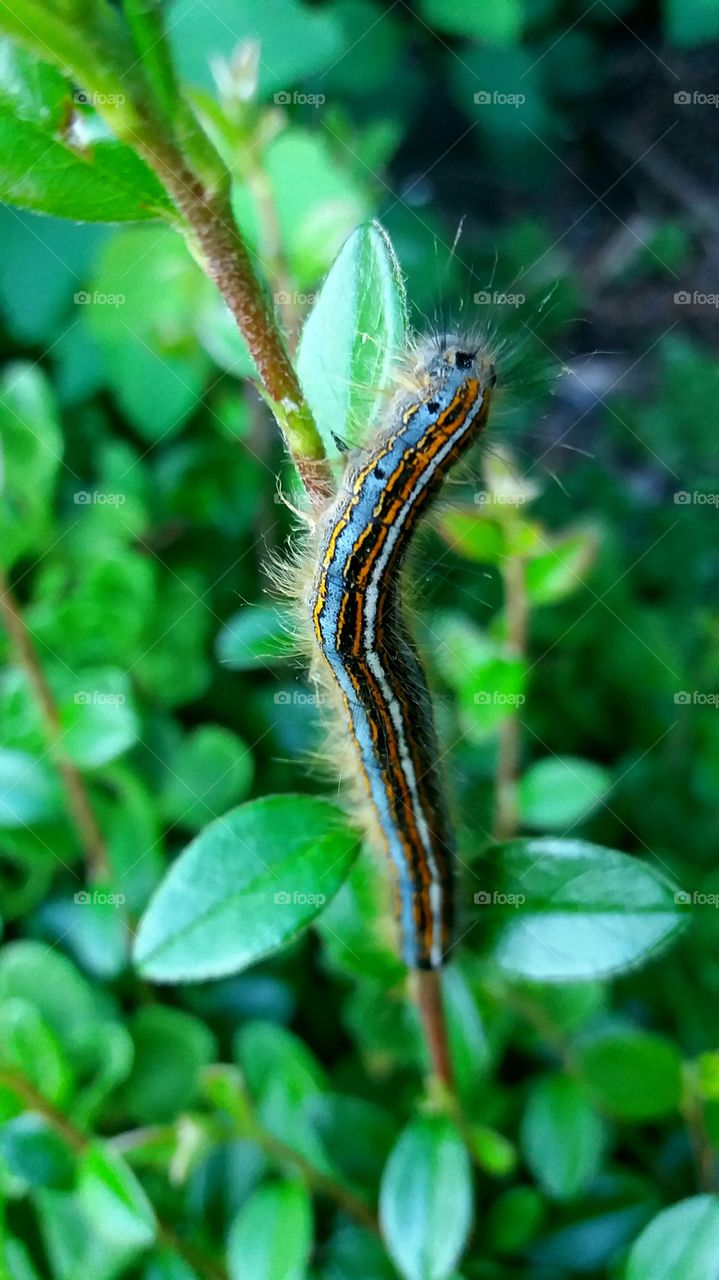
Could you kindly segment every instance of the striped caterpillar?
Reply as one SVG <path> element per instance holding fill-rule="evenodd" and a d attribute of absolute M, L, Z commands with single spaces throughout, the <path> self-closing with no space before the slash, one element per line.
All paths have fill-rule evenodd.
<path fill-rule="evenodd" d="M 443 798 L 431 702 L 426 681 L 402 617 L 400 571 L 420 518 L 428 512 L 450 470 L 476 440 L 485 426 L 495 379 L 493 365 L 478 342 L 453 334 L 419 340 L 414 347 L 415 361 L 407 387 L 394 395 L 385 423 L 370 446 L 349 455 L 341 489 L 318 523 L 314 577 L 307 601 L 316 645 L 341 701 L 346 722 L 379 831 L 390 858 L 404 959 L 410 968 L 433 969 L 443 965 L 452 942 L 454 845 Z"/>

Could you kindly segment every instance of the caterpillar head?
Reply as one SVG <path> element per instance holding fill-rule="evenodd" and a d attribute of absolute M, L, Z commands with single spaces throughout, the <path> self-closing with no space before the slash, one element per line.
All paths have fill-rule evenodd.
<path fill-rule="evenodd" d="M 415 348 L 413 375 L 423 394 L 433 394 L 451 384 L 456 385 L 471 377 L 479 380 L 483 388 L 492 389 L 496 382 L 496 371 L 493 361 L 487 352 L 486 345 L 470 334 L 447 333 L 442 335 L 434 335 L 418 341 Z"/>

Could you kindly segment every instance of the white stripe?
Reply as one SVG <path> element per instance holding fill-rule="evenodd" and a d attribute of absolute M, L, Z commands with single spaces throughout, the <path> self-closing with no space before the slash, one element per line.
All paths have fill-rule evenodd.
<path fill-rule="evenodd" d="M 440 965 L 442 957 L 442 929 L 441 914 L 442 896 L 439 872 L 432 848 L 430 833 L 418 793 L 416 774 L 407 744 L 401 708 L 392 690 L 375 645 L 376 616 L 379 598 L 379 582 L 411 508 L 459 437 L 467 431 L 483 402 L 481 395 L 465 417 L 461 425 L 419 478 L 416 485 L 391 528 L 382 551 L 372 572 L 366 595 L 365 626 L 363 640 L 365 658 L 379 683 L 397 733 L 402 769 L 410 790 L 416 822 L 427 857 L 430 874 L 429 894 L 433 925 L 430 955 L 433 965 Z"/>

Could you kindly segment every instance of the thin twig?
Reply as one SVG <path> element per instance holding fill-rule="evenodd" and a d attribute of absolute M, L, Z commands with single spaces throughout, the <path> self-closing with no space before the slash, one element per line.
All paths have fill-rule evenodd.
<path fill-rule="evenodd" d="M 9 1088 L 18 1095 L 32 1112 L 42 1115 L 54 1130 L 78 1155 L 88 1147 L 91 1139 L 79 1129 L 34 1086 L 21 1072 L 3 1067 L 0 1071 L 0 1086 Z M 196 1246 L 183 1240 L 168 1224 L 158 1220 L 158 1238 L 177 1252 L 206 1280 L 229 1280 L 227 1269 Z"/>
<path fill-rule="evenodd" d="M 495 810 L 493 832 L 494 840 L 503 841 L 511 839 L 516 833 L 518 822 L 517 783 L 521 760 L 521 741 L 519 716 L 515 710 L 501 721 L 499 728 L 498 759 L 495 793 Z M 522 658 L 526 652 L 527 628 L 527 603 L 524 562 L 520 557 L 509 555 L 504 562 L 502 568 L 505 591 L 505 604 L 507 623 L 507 645 L 514 656 Z"/>
<path fill-rule="evenodd" d="M 266 1153 L 281 1164 L 290 1164 L 299 1172 L 310 1190 L 334 1202 L 375 1236 L 380 1236 L 379 1222 L 375 1213 L 360 1197 L 350 1190 L 319 1170 L 298 1152 L 255 1123 L 249 1135 Z"/>
<path fill-rule="evenodd" d="M 63 748 L 63 732 L 58 708 L 44 673 L 24 618 L 5 574 L 0 571 L 0 614 L 22 667 L 29 681 L 43 720 L 53 760 L 63 781 L 67 807 L 84 852 L 88 878 L 94 881 L 110 879 L 111 867 L 107 847 L 94 813 L 81 771 L 69 758 Z"/>
<path fill-rule="evenodd" d="M 452 1089 L 452 1070 L 441 984 L 441 972 L 434 970 L 415 970 L 412 975 L 418 1008 L 434 1074 L 447 1088 Z"/>

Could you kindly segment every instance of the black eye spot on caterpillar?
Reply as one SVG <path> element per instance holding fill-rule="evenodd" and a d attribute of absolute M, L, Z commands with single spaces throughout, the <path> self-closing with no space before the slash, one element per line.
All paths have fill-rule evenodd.
<path fill-rule="evenodd" d="M 467 370 L 471 368 L 474 358 L 470 353 L 462 351 L 458 351 L 456 355 L 456 367 L 462 370 Z"/>

